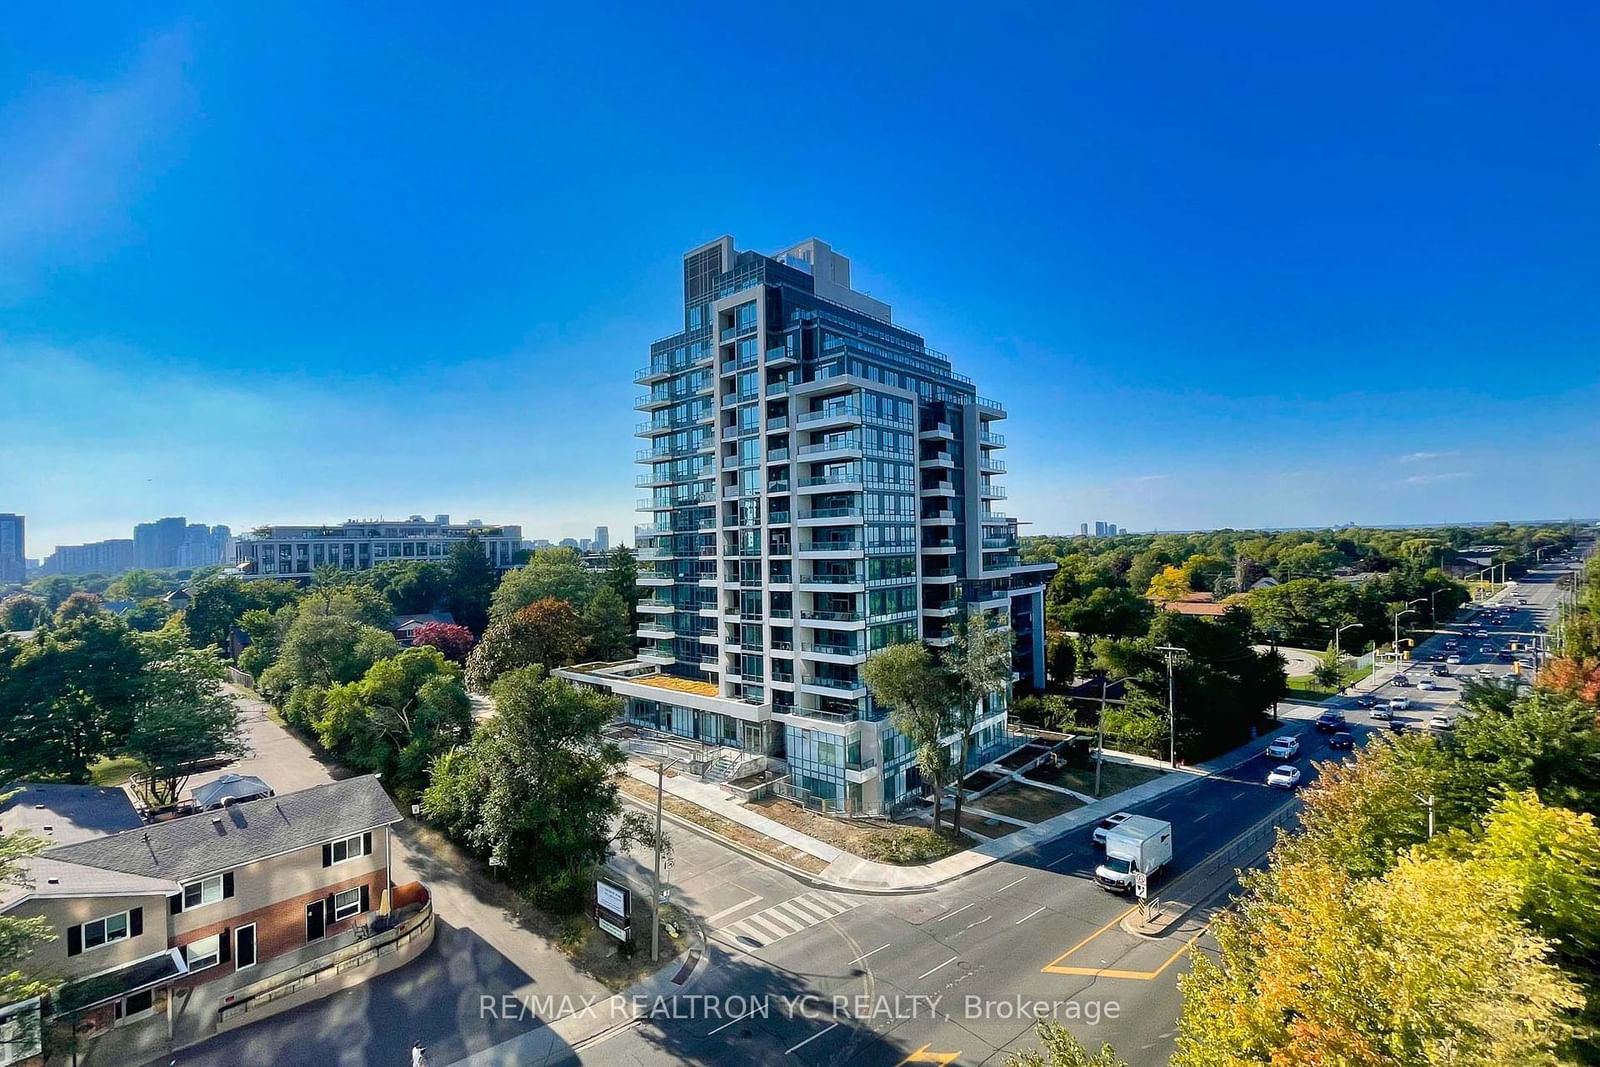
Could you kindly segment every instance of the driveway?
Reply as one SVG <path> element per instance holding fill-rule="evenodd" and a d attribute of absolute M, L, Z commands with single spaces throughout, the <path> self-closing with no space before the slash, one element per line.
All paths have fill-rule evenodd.
<path fill-rule="evenodd" d="M 420 880 L 429 888 L 439 923 L 435 943 L 412 964 L 302 1007 L 222 1035 L 155 1062 L 233 1067 L 238 1064 L 405 1064 L 414 1041 L 427 1045 L 433 1063 L 448 1063 L 544 1024 L 534 1013 L 502 1019 L 480 1011 L 480 997 L 543 996 L 602 999 L 610 993 L 596 980 L 578 972 L 554 945 L 520 925 L 508 909 L 516 900 L 507 887 L 480 877 L 478 865 L 467 862 L 453 843 L 408 817 L 394 829 L 392 863 L 396 882 Z M 334 781 L 337 769 L 320 761 L 305 743 L 268 717 L 268 706 L 250 690 L 229 687 L 242 712 L 252 754 L 225 768 L 194 777 L 190 788 L 227 773 L 257 774 L 280 794 Z"/>

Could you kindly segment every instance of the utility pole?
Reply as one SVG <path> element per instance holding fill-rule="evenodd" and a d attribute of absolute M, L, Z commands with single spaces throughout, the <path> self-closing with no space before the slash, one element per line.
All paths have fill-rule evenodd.
<path fill-rule="evenodd" d="M 1400 668 L 1399 628 L 1399 619 L 1405 615 L 1417 613 L 1415 609 L 1409 607 L 1395 614 L 1394 619 L 1394 635 L 1393 654 L 1396 673 L 1398 673 Z"/>
<path fill-rule="evenodd" d="M 658 786 L 655 816 L 653 880 L 652 887 L 652 928 L 651 951 L 652 962 L 659 962 L 659 952 L 661 893 L 660 879 L 661 865 L 661 847 L 664 777 L 666 766 L 665 761 L 658 761 Z"/>
<path fill-rule="evenodd" d="M 1415 798 L 1427 808 L 1427 837 L 1431 842 L 1435 833 L 1435 798 L 1433 794 L 1414 794 Z"/>
<path fill-rule="evenodd" d="M 1103 718 L 1108 692 L 1108 674 L 1101 673 L 1102 688 L 1097 719 L 1096 754 L 1095 765 L 1095 798 L 1100 797 L 1102 785 L 1103 749 Z"/>
<path fill-rule="evenodd" d="M 1174 657 L 1178 654 L 1187 654 L 1187 650 L 1176 646 L 1157 646 L 1156 650 L 1165 652 L 1169 681 L 1169 760 L 1171 767 L 1176 768 L 1175 730 L 1176 723 Z"/>

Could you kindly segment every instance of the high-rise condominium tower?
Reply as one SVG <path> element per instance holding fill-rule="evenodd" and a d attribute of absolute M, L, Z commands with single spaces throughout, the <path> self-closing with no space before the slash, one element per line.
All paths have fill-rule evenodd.
<path fill-rule="evenodd" d="M 635 377 L 647 391 L 638 399 L 643 526 L 637 528 L 642 646 L 637 663 L 583 666 L 566 675 L 622 694 L 631 722 L 730 749 L 717 763 L 741 767 L 760 759 L 789 774 L 789 789 L 827 808 L 880 811 L 921 791 L 914 750 L 869 695 L 860 670 L 870 653 L 900 641 L 948 645 L 952 624 L 964 611 L 982 610 L 1013 633 L 1017 675 L 1043 686 L 1043 590 L 1054 565 L 1024 565 L 1017 554 L 1017 520 L 993 509 L 1005 498 L 1001 404 L 983 397 L 918 335 L 892 323 L 890 307 L 850 287 L 850 261 L 815 239 L 771 256 L 740 250 L 725 236 L 684 256 L 683 329 L 651 345 L 650 361 Z M 1006 743 L 1007 694 L 999 694 L 982 710 L 974 730 L 973 757 L 980 763 Z"/>

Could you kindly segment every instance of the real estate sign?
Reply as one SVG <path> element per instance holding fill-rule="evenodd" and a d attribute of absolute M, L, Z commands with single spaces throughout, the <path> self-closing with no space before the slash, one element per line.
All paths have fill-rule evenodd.
<path fill-rule="evenodd" d="M 629 918 L 631 907 L 631 893 L 627 888 L 605 879 L 596 879 L 595 918 L 600 928 L 612 937 L 625 941 L 629 938 Z"/>

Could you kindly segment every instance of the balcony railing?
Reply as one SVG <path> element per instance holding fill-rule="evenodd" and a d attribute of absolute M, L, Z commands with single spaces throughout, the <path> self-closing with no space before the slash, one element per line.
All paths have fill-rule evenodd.
<path fill-rule="evenodd" d="M 845 405 L 799 414 L 798 423 L 803 424 L 834 418 L 844 417 L 859 418 L 863 415 L 862 409 L 854 405 Z"/>
<path fill-rule="evenodd" d="M 864 619 L 863 613 L 855 611 L 833 611 L 818 610 L 814 611 L 805 611 L 801 613 L 802 620 L 834 622 L 858 622 Z"/>

